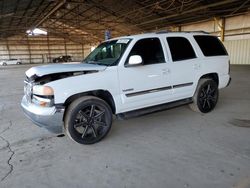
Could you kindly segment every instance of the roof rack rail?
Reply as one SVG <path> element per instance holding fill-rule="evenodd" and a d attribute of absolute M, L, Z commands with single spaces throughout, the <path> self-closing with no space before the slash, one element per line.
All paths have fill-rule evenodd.
<path fill-rule="evenodd" d="M 208 34 L 210 33 L 202 30 L 198 31 L 185 31 L 188 33 L 201 33 Z"/>
<path fill-rule="evenodd" d="M 174 32 L 179 33 L 177 32 L 182 33 L 201 33 L 208 34 L 210 33 L 202 30 L 198 31 L 175 31 L 163 30 L 161 31 L 154 32 L 157 34 L 172 33 L 176 33 Z"/>
<path fill-rule="evenodd" d="M 163 30 L 161 31 L 157 31 L 156 34 L 162 34 L 171 32 L 173 31 Z"/>

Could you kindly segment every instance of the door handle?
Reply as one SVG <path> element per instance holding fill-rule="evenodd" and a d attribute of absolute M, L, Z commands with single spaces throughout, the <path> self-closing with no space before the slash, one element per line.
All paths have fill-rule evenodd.
<path fill-rule="evenodd" d="M 167 69 L 162 69 L 162 73 L 165 74 L 169 74 L 171 72 L 170 69 L 166 68 Z"/>

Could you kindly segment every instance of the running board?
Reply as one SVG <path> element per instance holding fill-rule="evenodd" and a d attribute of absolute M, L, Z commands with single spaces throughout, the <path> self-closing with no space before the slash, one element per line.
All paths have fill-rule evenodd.
<path fill-rule="evenodd" d="M 169 109 L 180 106 L 186 104 L 192 103 L 192 98 L 186 98 L 188 99 L 184 99 L 172 102 L 167 103 L 154 106 L 132 111 L 121 113 L 116 115 L 117 117 L 117 119 L 122 120 L 135 117 L 141 116 L 147 114 L 164 110 Z"/>

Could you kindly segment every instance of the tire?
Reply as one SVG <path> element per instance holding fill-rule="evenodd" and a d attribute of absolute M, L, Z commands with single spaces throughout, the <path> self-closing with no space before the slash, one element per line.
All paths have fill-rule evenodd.
<path fill-rule="evenodd" d="M 110 106 L 103 100 L 96 97 L 90 96 L 85 96 L 76 100 L 71 103 L 66 111 L 65 120 L 64 125 L 66 134 L 74 141 L 80 144 L 93 144 L 102 140 L 109 132 L 111 128 L 112 122 L 112 112 Z"/>
<path fill-rule="evenodd" d="M 7 66 L 7 63 L 3 63 L 2 65 L 5 66 Z"/>
<path fill-rule="evenodd" d="M 210 79 L 201 79 L 198 84 L 196 91 L 193 97 L 193 103 L 192 103 L 189 105 L 192 110 L 198 112 L 203 113 L 207 113 L 213 110 L 215 107 L 217 103 L 219 95 L 218 86 L 216 82 L 214 80 Z"/>

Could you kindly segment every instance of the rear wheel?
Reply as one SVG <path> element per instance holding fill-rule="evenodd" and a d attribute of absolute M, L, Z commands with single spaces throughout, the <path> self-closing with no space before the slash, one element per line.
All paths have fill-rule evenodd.
<path fill-rule="evenodd" d="M 6 64 L 4 61 L 3 66 L 7 66 L 7 62 Z"/>
<path fill-rule="evenodd" d="M 213 110 L 215 107 L 217 103 L 219 94 L 218 87 L 217 83 L 214 80 L 210 79 L 201 79 L 198 84 L 196 91 L 193 97 L 193 103 L 189 105 L 191 109 L 197 112 L 206 113 L 207 113 Z"/>
<path fill-rule="evenodd" d="M 110 108 L 108 104 L 103 100 L 96 97 L 88 96 L 80 98 L 71 103 L 66 113 L 65 120 L 65 127 L 66 133 L 70 138 L 78 143 L 83 144 L 93 144 L 103 139 L 107 135 L 110 130 L 112 123 L 112 113 Z"/>

